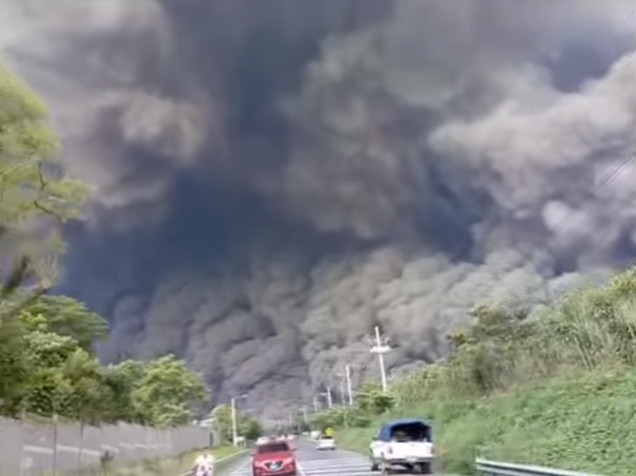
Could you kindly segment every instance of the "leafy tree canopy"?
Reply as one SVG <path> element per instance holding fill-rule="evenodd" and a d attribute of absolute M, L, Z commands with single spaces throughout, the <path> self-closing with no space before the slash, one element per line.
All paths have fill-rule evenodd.
<path fill-rule="evenodd" d="M 87 309 L 86 305 L 73 298 L 59 295 L 57 296 L 43 296 L 31 303 L 25 308 L 24 321 L 28 327 L 43 326 L 48 331 L 64 336 L 71 337 L 77 341 L 80 347 L 87 351 L 91 351 L 92 344 L 107 337 L 108 331 L 108 322 L 99 315 Z"/>
<path fill-rule="evenodd" d="M 132 395 L 134 403 L 137 408 L 144 408 L 150 417 L 150 422 L 157 426 L 175 426 L 187 424 L 193 416 L 189 409 L 201 406 L 207 399 L 208 393 L 202 377 L 188 370 L 183 361 L 179 360 L 173 355 L 167 355 L 149 363 L 141 380 Z"/>
<path fill-rule="evenodd" d="M 100 366 L 93 353 L 92 344 L 107 337 L 107 321 L 72 297 L 45 295 L 55 284 L 58 257 L 65 249 L 59 226 L 68 220 L 80 219 L 89 187 L 65 176 L 59 158 L 60 143 L 49 124 L 47 107 L 29 88 L 0 66 L 0 414 L 16 417 L 26 412 L 49 416 L 58 415 L 91 423 L 126 421 L 164 427 L 187 424 L 207 398 L 207 389 L 201 377 L 188 369 L 182 361 L 171 355 L 146 362 L 127 361 L 105 367 Z"/>
<path fill-rule="evenodd" d="M 48 291 L 53 286 L 56 275 L 57 257 L 64 249 L 58 225 L 68 219 L 80 219 L 88 188 L 84 183 L 65 177 L 61 172 L 61 165 L 58 159 L 59 141 L 48 123 L 48 111 L 43 102 L 25 85 L 5 69 L 0 67 L 0 261 L 5 266 L 0 268 L 0 274 L 4 279 L 0 286 L 0 316 L 12 315 L 23 304 Z M 23 290 L 12 302 L 6 299 L 19 289 Z M 28 285 L 30 289 L 26 290 L 24 285 Z"/>

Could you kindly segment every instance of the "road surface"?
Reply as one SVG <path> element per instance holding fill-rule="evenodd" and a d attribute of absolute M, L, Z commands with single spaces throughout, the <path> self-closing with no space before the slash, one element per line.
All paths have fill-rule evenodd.
<path fill-rule="evenodd" d="M 316 450 L 314 442 L 302 439 L 298 439 L 294 442 L 297 447 L 296 457 L 298 464 L 299 476 L 377 476 L 381 473 L 374 473 L 370 471 L 369 461 L 362 456 L 356 453 L 340 450 Z M 219 476 L 252 476 L 249 461 L 249 456 L 247 456 L 224 472 Z"/>
<path fill-rule="evenodd" d="M 298 476 L 379 476 L 380 472 L 371 472 L 369 460 L 360 454 L 343 450 L 316 450 L 314 442 L 299 438 L 295 443 L 298 448 L 296 455 L 298 466 Z M 222 472 L 219 476 L 252 476 L 248 455 Z"/>

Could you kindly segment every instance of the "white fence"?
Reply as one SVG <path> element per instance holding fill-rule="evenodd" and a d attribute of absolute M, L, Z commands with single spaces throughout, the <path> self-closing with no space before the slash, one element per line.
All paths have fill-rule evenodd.
<path fill-rule="evenodd" d="M 112 458 L 114 463 L 130 463 L 151 458 L 177 456 L 187 451 L 206 446 L 210 443 L 210 429 L 193 426 L 175 429 L 161 430 L 135 425 L 121 424 L 114 426 L 93 427 L 76 424 L 38 424 L 0 418 L 0 476 L 28 476 L 55 473 L 63 474 L 86 468 L 99 466 L 104 458 Z"/>

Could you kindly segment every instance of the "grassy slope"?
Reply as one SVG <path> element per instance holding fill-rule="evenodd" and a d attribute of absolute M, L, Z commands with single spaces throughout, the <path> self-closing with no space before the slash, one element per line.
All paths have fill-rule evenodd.
<path fill-rule="evenodd" d="M 625 368 L 584 373 L 567 378 L 520 387 L 503 395 L 485 399 L 429 402 L 401 411 L 393 416 L 423 416 L 434 420 L 437 448 L 444 471 L 472 475 L 472 463 L 477 453 L 490 459 L 585 471 L 615 476 L 633 475 L 636 458 L 636 370 Z M 369 440 L 377 430 L 378 420 L 370 428 L 339 431 L 338 439 L 341 446 L 367 453 Z"/>
<path fill-rule="evenodd" d="M 146 467 L 147 473 L 136 472 L 130 474 L 153 476 L 175 476 L 185 473 L 191 469 L 199 452 L 193 451 L 176 458 L 163 460 L 155 462 L 146 463 Z M 236 448 L 232 446 L 220 446 L 212 450 L 212 453 L 217 460 L 228 457 L 241 451 L 241 448 Z"/>
<path fill-rule="evenodd" d="M 177 476 L 185 473 L 191 469 L 198 453 L 197 451 L 193 451 L 184 454 L 178 457 L 145 461 L 127 467 L 110 469 L 105 475 L 109 476 Z M 223 446 L 212 449 L 212 452 L 217 460 L 230 456 L 243 450 L 240 448 L 235 448 L 231 446 Z M 86 476 L 90 474 L 105 476 L 101 470 L 96 470 L 92 473 L 87 470 L 83 470 L 81 475 Z"/>

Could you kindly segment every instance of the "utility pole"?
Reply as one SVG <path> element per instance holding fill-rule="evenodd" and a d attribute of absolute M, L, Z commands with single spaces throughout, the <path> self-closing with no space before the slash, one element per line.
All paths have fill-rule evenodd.
<path fill-rule="evenodd" d="M 233 446 L 237 446 L 238 433 L 237 424 L 236 399 L 240 399 L 247 398 L 246 394 L 240 396 L 231 398 L 231 409 L 232 431 L 232 440 Z"/>
<path fill-rule="evenodd" d="M 327 391 L 319 394 L 327 397 L 328 407 L 331 408 L 333 404 L 332 400 L 331 387 L 327 387 Z"/>
<path fill-rule="evenodd" d="M 346 405 L 345 383 L 345 379 L 341 379 L 340 382 L 340 395 L 341 403 L 344 405 Z"/>
<path fill-rule="evenodd" d="M 377 325 L 375 328 L 375 340 L 374 344 L 371 348 L 371 353 L 376 353 L 378 356 L 381 374 L 382 386 L 383 391 L 386 392 L 387 390 L 387 381 L 385 368 L 383 355 L 392 349 L 390 347 L 388 344 L 388 339 L 384 338 L 381 338 L 380 333 L 379 327 Z"/>
<path fill-rule="evenodd" d="M 352 388 L 351 383 L 351 377 L 350 373 L 351 369 L 349 364 L 347 364 L 345 370 L 347 387 L 348 395 L 348 401 L 350 406 L 354 405 L 353 404 Z"/>
<path fill-rule="evenodd" d="M 313 398 L 313 403 L 314 413 L 318 413 L 319 409 L 319 406 L 318 399 L 315 395 Z"/>

